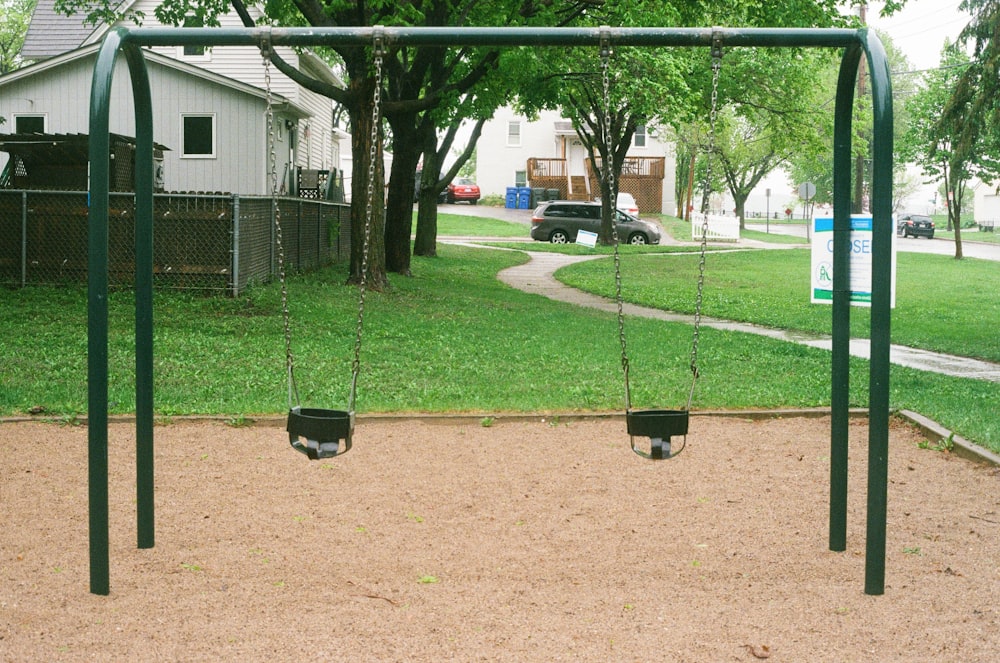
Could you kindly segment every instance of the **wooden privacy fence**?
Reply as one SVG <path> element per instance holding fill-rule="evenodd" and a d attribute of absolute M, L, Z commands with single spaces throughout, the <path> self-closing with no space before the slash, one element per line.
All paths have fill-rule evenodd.
<path fill-rule="evenodd" d="M 662 212 L 663 198 L 663 182 L 665 175 L 665 157 L 626 157 L 622 164 L 621 171 L 618 177 L 618 192 L 633 194 L 641 214 L 646 213 L 658 214 Z M 592 188 L 599 193 L 602 161 L 598 156 L 597 163 L 598 172 L 594 173 L 588 159 L 585 163 Z"/>
<path fill-rule="evenodd" d="M 213 290 L 236 296 L 252 283 L 270 281 L 278 273 L 272 197 L 196 193 L 192 194 L 158 194 L 154 196 L 154 285 L 159 288 Z M 87 279 L 88 193 L 76 191 L 2 190 L 0 194 L 0 284 L 19 287 L 43 284 L 85 283 Z M 297 198 L 278 198 L 286 265 L 290 271 L 308 270 L 350 258 L 350 205 Z M 130 287 L 135 283 L 135 232 L 134 193 L 115 193 L 110 196 L 108 247 L 110 285 Z"/>

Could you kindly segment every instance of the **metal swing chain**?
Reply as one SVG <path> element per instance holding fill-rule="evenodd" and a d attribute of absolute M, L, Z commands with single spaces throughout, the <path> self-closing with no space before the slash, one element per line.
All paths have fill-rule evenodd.
<path fill-rule="evenodd" d="M 355 405 L 358 378 L 360 371 L 360 358 L 363 328 L 366 286 L 373 211 L 375 169 L 378 152 L 381 94 L 383 73 L 384 41 L 383 26 L 373 26 L 373 49 L 375 76 L 371 122 L 368 176 L 366 195 L 366 211 L 360 271 L 358 311 L 352 370 L 352 375 L 348 401 L 348 412 L 353 416 Z"/>
<path fill-rule="evenodd" d="M 611 155 L 612 148 L 611 133 L 610 82 L 609 68 L 610 48 L 610 28 L 602 25 L 600 53 L 602 76 L 602 119 L 601 123 L 605 153 L 602 159 L 602 174 L 612 200 L 616 200 L 615 183 Z M 627 342 L 624 327 L 624 317 L 619 245 L 619 237 L 615 223 L 616 205 L 612 202 L 612 236 L 617 312 L 618 332 L 621 349 L 621 365 L 623 370 L 626 412 L 631 411 L 631 401 L 629 373 L 630 365 L 627 352 Z"/>
<path fill-rule="evenodd" d="M 686 409 L 690 410 L 696 382 L 699 376 L 698 361 L 698 349 L 702 311 L 708 225 L 708 197 L 706 193 L 702 207 L 702 233 L 696 293 L 695 309 L 690 367 L 692 378 Z M 706 159 L 705 190 L 711 186 L 712 166 L 712 158 L 715 149 L 716 127 L 718 104 L 718 85 L 723 53 L 722 49 L 721 36 L 714 34 L 711 48 L 712 68 L 712 80 L 709 143 Z"/>
<path fill-rule="evenodd" d="M 288 389 L 288 401 L 290 410 L 300 405 L 299 395 L 294 377 L 294 357 L 292 352 L 290 318 L 284 252 L 283 247 L 280 206 L 278 202 L 277 163 L 275 145 L 273 99 L 271 83 L 270 61 L 272 50 L 269 28 L 265 28 L 261 38 L 260 49 L 263 61 L 266 98 L 266 125 L 268 141 L 269 176 L 270 191 L 272 200 L 277 256 L 278 275 L 280 284 Z"/>

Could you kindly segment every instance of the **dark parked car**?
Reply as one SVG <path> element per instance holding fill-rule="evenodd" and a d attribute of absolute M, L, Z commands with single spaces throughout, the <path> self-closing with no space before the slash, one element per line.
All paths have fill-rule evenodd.
<path fill-rule="evenodd" d="M 562 201 L 549 201 L 541 204 L 533 211 L 530 236 L 535 240 L 556 243 L 570 243 L 576 241 L 578 231 L 583 230 L 598 233 L 601 221 L 601 204 L 594 202 Z M 660 229 L 654 224 L 616 210 L 616 227 L 620 242 L 632 244 L 659 244 L 661 237 Z"/>
<path fill-rule="evenodd" d="M 415 187 L 413 199 L 414 204 L 419 201 L 419 191 L 421 184 L 422 171 L 418 170 L 415 176 Z M 447 188 L 438 193 L 437 202 L 440 204 L 446 202 L 447 192 Z"/>
<path fill-rule="evenodd" d="M 935 225 L 929 216 L 916 214 L 905 214 L 898 217 L 897 224 L 897 235 L 905 237 L 913 236 L 916 237 L 922 236 L 932 239 L 934 236 Z"/>
<path fill-rule="evenodd" d="M 459 178 L 447 186 L 447 202 L 452 203 L 466 201 L 473 205 L 477 203 L 480 198 L 480 188 L 476 185 L 474 181 L 468 178 Z"/>

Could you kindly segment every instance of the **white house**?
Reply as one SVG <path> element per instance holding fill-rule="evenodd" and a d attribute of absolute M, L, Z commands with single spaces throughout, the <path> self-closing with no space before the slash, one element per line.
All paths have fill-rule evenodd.
<path fill-rule="evenodd" d="M 163 188 L 169 191 L 219 191 L 259 195 L 269 191 L 265 75 L 261 53 L 254 47 L 159 47 L 145 51 L 153 103 L 154 141 L 166 147 L 163 163 Z M 0 116 L 7 120 L 0 130 L 17 133 L 86 134 L 89 130 L 89 99 L 94 60 L 100 43 L 110 26 L 86 27 L 79 15 L 68 17 L 54 11 L 54 0 L 39 0 L 22 51 L 23 58 L 34 63 L 0 77 Z M 341 171 L 341 144 L 348 159 L 351 141 L 333 127 L 333 105 L 330 99 L 300 87 L 271 66 L 271 86 L 275 108 L 274 136 L 277 170 L 283 187 L 290 187 L 297 169 Z M 114 80 L 111 132 L 129 136 L 135 135 L 132 94 L 126 66 L 122 61 Z M 277 47 L 278 54 L 305 73 L 332 85 L 343 85 L 331 68 L 310 52 Z M 155 26 L 155 0 L 140 0 L 128 3 L 131 10 L 144 12 L 146 26 Z M 242 25 L 234 12 L 220 17 L 223 26 L 236 27 Z M 0 169 L 7 157 L 0 153 Z"/>
<path fill-rule="evenodd" d="M 534 121 L 518 114 L 509 106 L 497 110 L 493 118 L 484 125 L 477 147 L 476 178 L 483 195 L 505 195 L 508 187 L 558 188 L 562 198 L 591 199 L 599 195 L 595 180 L 588 167 L 586 150 L 573 129 L 572 122 L 553 111 L 543 111 Z M 642 126 L 635 136 L 620 178 L 620 190 L 634 195 L 639 203 L 640 212 L 674 213 L 676 208 L 674 194 L 675 162 L 672 145 L 660 142 L 655 134 Z"/>

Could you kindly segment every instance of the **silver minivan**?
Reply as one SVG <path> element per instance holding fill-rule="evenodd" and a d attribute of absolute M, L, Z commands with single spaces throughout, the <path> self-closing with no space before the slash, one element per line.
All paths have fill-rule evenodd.
<path fill-rule="evenodd" d="M 601 220 L 601 204 L 595 201 L 545 201 L 535 209 L 532 216 L 531 238 L 535 240 L 556 243 L 571 243 L 576 241 L 578 231 L 583 230 L 595 233 L 599 232 Z M 620 210 L 615 210 L 616 220 L 616 228 L 620 243 L 638 244 L 660 244 L 661 234 L 658 226 L 625 213 Z"/>

